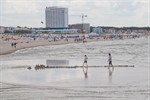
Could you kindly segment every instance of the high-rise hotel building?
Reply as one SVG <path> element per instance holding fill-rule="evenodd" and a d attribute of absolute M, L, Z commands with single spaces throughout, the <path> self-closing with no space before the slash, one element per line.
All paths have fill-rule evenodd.
<path fill-rule="evenodd" d="M 46 22 L 45 20 L 46 24 L 46 28 L 67 28 L 68 26 L 68 8 L 53 7 L 46 7 L 45 12 Z"/>

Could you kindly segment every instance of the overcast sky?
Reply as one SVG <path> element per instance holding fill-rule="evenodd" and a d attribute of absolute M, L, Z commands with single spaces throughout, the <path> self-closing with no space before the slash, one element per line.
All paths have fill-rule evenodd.
<path fill-rule="evenodd" d="M 146 26 L 150 26 L 150 0 L 0 0 L 0 26 L 17 26 L 38 27 L 45 27 L 45 7 L 52 6 L 56 6 L 65 7 L 69 9 L 69 24 L 80 23 L 81 23 L 81 16 L 79 15 L 84 14 L 88 16 L 84 19 L 85 24 L 86 23 L 90 23 L 91 26 L 115 26 L 119 27 L 128 26 L 137 26 L 141 27 Z M 44 23 L 43 25 L 41 22 L 42 20 Z"/>

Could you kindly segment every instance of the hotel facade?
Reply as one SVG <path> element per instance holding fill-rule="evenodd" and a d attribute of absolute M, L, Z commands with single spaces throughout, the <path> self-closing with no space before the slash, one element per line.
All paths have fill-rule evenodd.
<path fill-rule="evenodd" d="M 57 29 L 62 28 L 60 29 L 68 28 L 68 8 L 54 7 L 46 7 L 45 12 L 45 16 L 46 28 Z"/>

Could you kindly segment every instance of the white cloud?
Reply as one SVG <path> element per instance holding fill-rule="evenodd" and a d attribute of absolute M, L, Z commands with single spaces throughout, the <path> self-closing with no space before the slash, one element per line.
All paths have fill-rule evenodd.
<path fill-rule="evenodd" d="M 69 8 L 69 15 L 80 15 L 83 13 L 89 16 L 85 18 L 85 22 L 88 22 L 95 26 L 98 25 L 122 26 L 148 26 L 148 18 L 150 13 L 149 12 L 150 0 L 100 0 L 0 0 L 1 12 L 0 16 L 1 20 L 0 24 L 8 26 L 11 25 L 11 26 L 15 25 L 36 27 L 40 27 L 41 26 L 40 22 L 41 20 L 45 21 L 45 7 L 48 6 L 58 6 L 65 7 Z M 81 17 L 77 16 L 69 16 L 69 19 L 70 23 L 80 23 L 81 21 Z"/>
<path fill-rule="evenodd" d="M 38 9 L 38 6 L 35 2 L 35 0 L 29 0 L 31 1 L 23 0 L 2 0 L 2 10 L 6 13 L 10 13 L 8 14 L 13 13 L 33 13 L 33 11 L 36 12 L 38 11 L 37 7 Z"/>

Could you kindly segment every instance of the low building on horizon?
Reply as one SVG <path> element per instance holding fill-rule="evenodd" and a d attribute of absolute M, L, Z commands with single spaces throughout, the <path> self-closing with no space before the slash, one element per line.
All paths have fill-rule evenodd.
<path fill-rule="evenodd" d="M 86 33 L 86 34 L 90 33 L 90 24 L 88 23 L 84 23 L 82 24 L 73 24 L 69 25 L 69 28 L 72 29 L 77 29 L 78 31 L 78 33 Z"/>
<path fill-rule="evenodd" d="M 100 27 L 92 27 L 91 31 L 92 30 L 91 32 L 93 33 L 102 34 L 103 33 L 103 29 Z"/>
<path fill-rule="evenodd" d="M 5 27 L 4 26 L 0 26 L 0 34 L 3 34 L 5 31 Z"/>
<path fill-rule="evenodd" d="M 76 34 L 78 33 L 77 30 L 78 29 L 72 29 L 64 28 L 66 29 L 62 28 L 39 28 L 38 30 L 37 28 L 35 32 L 38 33 L 47 33 L 54 34 L 52 33 L 56 34 L 60 34 L 58 33 L 63 34 L 69 34 L 67 33 Z"/>

